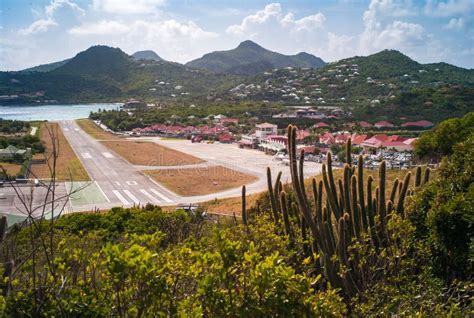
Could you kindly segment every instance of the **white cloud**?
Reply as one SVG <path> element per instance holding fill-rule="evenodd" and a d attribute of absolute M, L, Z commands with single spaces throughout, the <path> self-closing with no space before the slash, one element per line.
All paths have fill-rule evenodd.
<path fill-rule="evenodd" d="M 122 34 L 127 32 L 131 29 L 128 24 L 117 21 L 111 21 L 103 20 L 101 21 L 84 24 L 80 26 L 72 28 L 68 32 L 73 35 L 115 35 Z"/>
<path fill-rule="evenodd" d="M 263 31 L 266 31 L 273 28 L 282 29 L 287 32 L 312 31 L 322 27 L 326 19 L 324 15 L 320 12 L 316 14 L 307 16 L 300 19 L 295 19 L 294 14 L 290 13 L 283 15 L 280 3 L 273 3 L 266 5 L 264 9 L 258 11 L 254 14 L 246 16 L 241 23 L 229 26 L 226 30 L 227 33 L 239 36 L 257 35 Z"/>
<path fill-rule="evenodd" d="M 474 0 L 456 0 L 438 1 L 428 0 L 425 6 L 425 13 L 428 15 L 438 17 L 449 17 L 463 15 L 467 15 L 474 11 Z"/>
<path fill-rule="evenodd" d="M 37 20 L 32 23 L 26 28 L 21 29 L 19 30 L 19 34 L 24 35 L 29 35 L 47 31 L 50 27 L 53 27 L 58 25 L 52 18 L 48 18 L 46 19 L 41 19 Z"/>
<path fill-rule="evenodd" d="M 44 12 L 33 11 L 35 15 L 39 16 L 39 18 L 27 27 L 19 30 L 19 34 L 26 36 L 29 35 L 48 31 L 51 27 L 55 27 L 59 25 L 55 18 L 55 16 L 61 8 L 68 8 L 77 13 L 81 15 L 85 15 L 85 11 L 75 3 L 69 0 L 52 0 L 50 4 L 44 7 Z"/>
<path fill-rule="evenodd" d="M 465 22 L 464 18 L 460 17 L 461 18 L 451 18 L 449 22 L 444 27 L 445 29 L 449 29 L 459 31 L 463 29 L 465 24 Z"/>
<path fill-rule="evenodd" d="M 119 14 L 124 14 L 128 15 L 133 14 L 145 14 L 154 12 L 165 4 L 165 0 L 101 0 L 93 0 L 93 8 L 98 11 L 103 11 L 108 13 Z"/>
<path fill-rule="evenodd" d="M 57 11 L 61 8 L 64 7 L 68 7 L 82 14 L 85 14 L 85 11 L 75 3 L 71 1 L 67 0 L 52 0 L 50 4 L 49 5 L 45 7 L 45 14 L 50 17 L 52 17 L 55 13 Z"/>
<path fill-rule="evenodd" d="M 304 17 L 300 19 L 295 20 L 293 13 L 288 13 L 281 21 L 282 25 L 292 28 L 296 31 L 310 31 L 321 28 L 326 20 L 325 16 L 320 12 L 316 14 Z"/>
<path fill-rule="evenodd" d="M 207 48 L 203 43 L 210 44 L 218 41 L 218 34 L 213 32 L 205 31 L 193 21 L 181 22 L 173 19 L 163 20 L 148 20 L 141 19 L 137 20 L 102 20 L 98 22 L 89 22 L 73 28 L 67 32 L 79 40 L 87 40 L 119 47 L 130 53 L 138 50 L 149 49 L 154 49 L 161 56 L 166 59 L 177 60 L 183 62 L 196 57 L 200 54 L 206 53 Z M 202 45 L 195 45 L 198 43 Z"/>
<path fill-rule="evenodd" d="M 393 2 L 388 0 L 372 0 L 368 9 L 364 12 L 363 19 L 365 28 L 360 37 L 359 50 L 364 54 L 372 53 L 384 49 L 395 49 L 402 50 L 425 45 L 429 37 L 424 28 L 420 24 L 404 22 L 399 20 L 392 21 L 385 16 L 390 13 L 389 7 L 393 6 Z"/>

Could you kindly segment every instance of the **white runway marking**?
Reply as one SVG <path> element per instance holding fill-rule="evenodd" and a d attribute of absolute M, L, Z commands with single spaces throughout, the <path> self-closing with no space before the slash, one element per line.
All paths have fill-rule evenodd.
<path fill-rule="evenodd" d="M 89 154 L 91 153 L 86 153 L 88 152 L 84 153 L 81 154 L 84 159 L 90 159 L 93 157 Z"/>
<path fill-rule="evenodd" d="M 115 195 L 122 203 L 124 205 L 129 205 L 130 203 L 122 196 L 120 192 L 116 190 L 112 190 L 112 191 Z"/>
<path fill-rule="evenodd" d="M 126 181 L 127 184 L 132 186 L 133 185 L 137 185 L 139 184 L 135 181 Z"/>
<path fill-rule="evenodd" d="M 75 131 L 79 131 L 79 128 L 74 128 Z"/>
<path fill-rule="evenodd" d="M 62 129 L 65 131 L 69 131 L 69 129 L 67 128 Z"/>
<path fill-rule="evenodd" d="M 137 205 L 141 204 L 140 203 L 140 201 L 128 190 L 123 190 L 125 194 L 127 194 L 128 197 Z"/>
<path fill-rule="evenodd" d="M 96 185 L 103 195 L 109 204 L 111 202 L 109 198 L 107 196 L 103 190 L 99 185 L 97 181 L 94 181 Z"/>
<path fill-rule="evenodd" d="M 150 191 L 152 192 L 159 197 L 165 201 L 169 203 L 170 203 L 173 201 L 171 200 L 162 194 L 160 193 L 156 190 L 151 188 Z"/>
<path fill-rule="evenodd" d="M 106 158 L 114 158 L 114 157 L 111 153 L 107 152 L 103 152 L 102 155 Z"/>
<path fill-rule="evenodd" d="M 160 203 L 160 201 L 154 197 L 149 193 L 146 190 L 142 189 L 139 191 L 141 192 L 154 203 Z"/>

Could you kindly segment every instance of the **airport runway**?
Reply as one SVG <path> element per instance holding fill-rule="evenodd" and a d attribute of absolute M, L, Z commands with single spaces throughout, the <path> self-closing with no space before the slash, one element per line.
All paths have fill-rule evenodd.
<path fill-rule="evenodd" d="M 65 199 L 57 201 L 55 209 L 56 213 L 61 209 L 65 213 L 84 211 L 90 211 L 96 209 L 107 209 L 118 206 L 144 205 L 148 203 L 163 206 L 176 205 L 182 203 L 197 203 L 222 198 L 236 197 L 241 195 L 241 187 L 206 195 L 187 197 L 180 196 L 162 186 L 141 172 L 148 169 L 160 169 L 160 167 L 152 167 L 134 166 L 125 160 L 81 129 L 74 121 L 59 121 L 63 133 L 92 180 L 88 182 L 66 182 L 58 183 L 56 189 L 56 197 L 69 197 L 69 201 Z M 158 138 L 133 138 L 153 141 L 167 147 L 196 156 L 207 161 L 197 166 L 220 165 L 255 176 L 259 179 L 246 187 L 248 194 L 264 191 L 267 187 L 266 174 L 266 167 L 270 166 L 275 177 L 279 170 L 283 172 L 282 182 L 290 181 L 289 168 L 272 157 L 256 150 L 239 149 L 236 144 L 218 144 L 194 143 L 184 140 L 165 140 Z M 26 211 L 13 188 L 6 187 L 0 189 L 0 213 L 24 215 Z M 21 194 L 34 207 L 42 207 L 47 193 L 45 184 L 35 187 L 30 185 L 21 187 Z M 322 165 L 308 162 L 305 166 L 305 175 L 309 177 L 320 173 Z M 175 167 L 162 167 L 168 169 L 192 168 L 197 165 Z"/>
<path fill-rule="evenodd" d="M 94 190 L 84 189 L 84 191 L 89 191 L 92 195 L 96 194 L 92 202 L 74 206 L 74 200 L 71 200 L 73 211 L 80 210 L 89 210 L 94 207 L 101 208 L 108 208 L 116 206 L 129 206 L 150 203 L 158 205 L 170 205 L 178 203 L 180 201 L 177 195 L 166 189 L 143 174 L 137 169 L 101 143 L 93 138 L 85 132 L 73 121 L 61 121 L 60 125 L 66 138 L 87 171 L 92 181 L 88 187 L 94 188 Z M 80 196 L 81 189 L 77 194 Z"/>

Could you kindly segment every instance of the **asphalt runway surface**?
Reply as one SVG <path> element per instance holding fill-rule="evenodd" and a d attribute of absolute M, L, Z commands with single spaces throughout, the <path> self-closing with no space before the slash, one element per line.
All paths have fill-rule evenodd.
<path fill-rule="evenodd" d="M 157 138 L 132 138 L 136 140 L 148 140 L 173 149 L 201 158 L 207 162 L 196 165 L 170 167 L 148 166 L 134 166 L 81 129 L 75 121 L 60 121 L 60 126 L 66 138 L 79 159 L 90 176 L 91 181 L 62 182 L 56 184 L 55 203 L 54 211 L 56 215 L 60 212 L 64 214 L 81 211 L 90 211 L 96 209 L 108 209 L 118 206 L 144 205 L 148 203 L 163 206 L 176 205 L 182 203 L 197 203 L 216 199 L 240 196 L 241 188 L 235 188 L 211 194 L 188 197 L 177 195 L 142 173 L 143 170 L 156 169 L 180 169 L 201 166 L 211 166 L 220 165 L 238 171 L 256 176 L 258 180 L 246 186 L 248 194 L 265 191 L 267 186 L 266 175 L 266 168 L 271 167 L 274 177 L 279 171 L 283 171 L 282 182 L 290 181 L 289 167 L 272 157 L 257 150 L 240 149 L 236 144 L 220 144 L 192 143 L 186 140 L 173 140 Z M 23 185 L 15 189 L 6 185 L 0 189 L 0 213 L 23 215 L 36 208 L 34 215 L 39 216 L 43 213 L 53 210 L 51 203 L 51 193 L 47 191 L 48 182 L 41 182 L 39 186 L 29 185 Z M 305 165 L 305 175 L 309 177 L 320 173 L 322 165 L 311 162 Z"/>

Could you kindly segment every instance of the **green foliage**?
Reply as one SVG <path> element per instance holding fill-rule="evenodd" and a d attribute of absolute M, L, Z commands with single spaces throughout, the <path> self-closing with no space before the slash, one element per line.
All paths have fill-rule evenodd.
<path fill-rule="evenodd" d="M 444 156 L 452 155 L 455 145 L 473 135 L 474 133 L 474 112 L 470 112 L 461 118 L 453 118 L 444 121 L 428 132 L 421 135 L 415 146 L 415 154 L 421 158 L 440 158 Z"/>
<path fill-rule="evenodd" d="M 319 280 L 298 272 L 292 267 L 294 254 L 288 248 L 289 241 L 275 233 L 275 226 L 265 218 L 258 220 L 244 230 L 243 226 L 225 227 L 215 227 L 202 237 L 196 235 L 180 240 L 178 244 L 163 244 L 175 231 L 169 228 L 166 234 L 151 226 L 156 231 L 145 235 L 145 224 L 139 234 L 123 233 L 105 241 L 102 229 L 116 234 L 116 227 L 110 226 L 112 214 L 116 216 L 112 223 L 135 218 L 127 214 L 159 214 L 151 219 L 164 218 L 164 214 L 150 207 L 146 209 L 116 210 L 106 214 L 95 214 L 93 220 L 86 215 L 61 218 L 54 246 L 56 251 L 52 267 L 48 266 L 39 252 L 36 256 L 36 278 L 32 275 L 33 263 L 29 262 L 20 267 L 6 280 L 10 287 L 7 297 L 0 299 L 1 315 L 14 316 L 77 316 L 86 317 L 109 316 L 131 317 L 148 316 L 193 316 L 226 317 L 273 316 L 277 315 L 305 317 L 340 316 L 345 312 L 345 306 L 335 290 L 320 291 L 314 290 L 313 285 Z M 10 235 L 10 243 L 16 242 L 18 248 L 27 252 L 27 241 Z M 47 283 L 35 289 L 33 284 L 41 284 L 37 277 L 43 277 Z M 22 230 L 27 238 L 31 233 L 31 226 Z M 186 224 L 196 224 L 192 221 Z"/>
<path fill-rule="evenodd" d="M 201 119 L 213 115 L 222 114 L 228 117 L 238 118 L 240 124 L 252 124 L 256 121 L 252 117 L 256 116 L 260 118 L 264 117 L 268 117 L 284 110 L 283 105 L 274 104 L 270 105 L 262 103 L 241 102 L 236 104 L 214 103 L 199 104 L 193 107 L 178 105 L 169 105 L 160 109 L 148 111 L 131 115 L 124 111 L 103 111 L 91 114 L 90 119 L 99 120 L 113 130 L 120 131 L 129 130 L 139 127 L 144 127 L 159 123 L 169 122 L 174 124 L 191 125 L 199 126 L 206 122 Z M 200 119 L 189 119 L 190 114 Z M 239 128 L 235 127 L 234 132 L 240 132 Z"/>
<path fill-rule="evenodd" d="M 417 229 L 418 236 L 429 240 L 433 251 L 433 265 L 437 274 L 446 279 L 461 278 L 465 279 L 471 276 L 474 270 L 473 256 L 474 246 L 474 159 L 474 135 L 472 134 L 466 140 L 452 146 L 452 155 L 444 159 L 439 170 L 439 178 L 426 186 L 416 195 L 408 210 L 410 218 Z"/>

